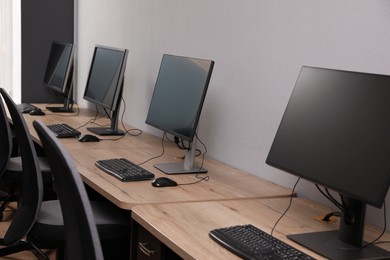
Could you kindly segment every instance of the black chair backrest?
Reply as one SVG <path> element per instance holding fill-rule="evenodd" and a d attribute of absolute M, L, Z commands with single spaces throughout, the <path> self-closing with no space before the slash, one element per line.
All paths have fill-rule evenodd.
<path fill-rule="evenodd" d="M 15 132 L 18 139 L 22 162 L 22 169 L 23 167 L 21 190 L 17 209 L 11 223 L 4 236 L 3 244 L 8 245 L 18 242 L 28 233 L 33 226 L 38 215 L 41 206 L 43 194 L 43 188 L 42 177 L 39 166 L 36 151 L 29 132 L 23 117 L 16 105 L 5 90 L 1 87 L 0 92 L 8 108 L 9 113 L 11 117 Z"/>
<path fill-rule="evenodd" d="M 0 176 L 2 175 L 7 165 L 7 163 L 11 155 L 12 139 L 12 135 L 8 119 L 4 105 L 3 101 L 2 100 L 0 96 Z"/>
<path fill-rule="evenodd" d="M 88 197 L 81 177 L 72 159 L 66 150 L 49 129 L 42 123 L 34 120 L 33 125 L 40 139 L 51 168 L 56 186 L 57 192 L 61 207 L 64 222 L 66 239 L 65 246 L 66 257 L 69 259 L 103 259 L 103 255 L 94 217 Z"/>

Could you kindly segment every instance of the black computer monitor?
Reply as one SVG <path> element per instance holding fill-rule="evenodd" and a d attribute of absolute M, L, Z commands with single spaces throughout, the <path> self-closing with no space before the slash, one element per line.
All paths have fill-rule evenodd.
<path fill-rule="evenodd" d="M 128 49 L 121 49 L 98 45 L 95 48 L 84 94 L 84 99 L 89 101 L 110 111 L 111 123 L 110 127 L 89 127 L 88 130 L 99 135 L 123 135 L 124 131 L 118 129 L 118 116 L 122 95 L 126 64 L 128 53 Z"/>
<path fill-rule="evenodd" d="M 156 164 L 155 166 L 162 171 L 168 174 L 193 173 L 208 172 L 204 168 L 194 165 L 194 159 L 196 144 L 194 138 L 206 94 L 214 65 L 213 61 L 209 60 L 193 58 L 164 54 L 163 56 L 146 120 L 146 123 L 174 136 L 188 142 L 191 148 L 187 152 L 184 162 L 163 164 Z"/>
<path fill-rule="evenodd" d="M 375 246 L 362 247 L 366 204 L 380 208 L 384 201 L 389 187 L 390 177 L 390 76 L 310 67 L 302 67 L 301 71 L 268 155 L 265 163 L 332 190 L 340 194 L 340 200 L 342 211 L 339 230 L 327 232 L 319 232 L 291 235 L 287 237 L 330 259 L 363 259 L 367 257 L 383 257 L 389 259 L 390 253 Z"/>
<path fill-rule="evenodd" d="M 45 85 L 55 92 L 55 94 L 62 96 L 64 100 L 64 105 L 61 107 L 57 107 L 49 106 L 46 108 L 53 112 L 73 112 L 72 108 L 73 104 L 73 69 L 74 65 L 73 48 L 73 44 L 69 43 L 59 42 L 53 41 L 51 47 L 51 48 L 43 81 Z"/>

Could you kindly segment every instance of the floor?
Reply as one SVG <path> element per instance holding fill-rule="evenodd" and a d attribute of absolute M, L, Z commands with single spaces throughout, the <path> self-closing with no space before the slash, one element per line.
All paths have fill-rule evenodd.
<path fill-rule="evenodd" d="M 0 222 L 0 237 L 3 237 L 12 219 L 12 215 L 14 211 L 15 212 L 16 208 L 16 204 L 12 203 L 6 210 L 4 213 L 3 221 Z M 33 254 L 33 253 L 29 251 L 25 251 L 8 256 L 4 257 L 1 257 L 1 260 L 27 260 L 38 259 L 38 257 Z M 54 260 L 55 258 L 55 252 L 52 250 L 49 251 L 48 250 L 44 251 L 50 258 Z"/>

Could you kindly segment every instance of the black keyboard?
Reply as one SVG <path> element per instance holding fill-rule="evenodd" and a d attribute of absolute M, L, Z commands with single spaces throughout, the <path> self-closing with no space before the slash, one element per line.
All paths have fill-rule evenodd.
<path fill-rule="evenodd" d="M 21 113 L 28 113 L 33 110 L 38 109 L 39 109 L 39 108 L 35 106 L 28 103 L 22 103 L 17 105 L 18 108 Z"/>
<path fill-rule="evenodd" d="M 215 229 L 209 232 L 209 236 L 218 243 L 233 253 L 245 259 L 315 259 L 311 257 L 276 238 L 266 233 L 252 225 L 239 225 L 230 227 Z"/>
<path fill-rule="evenodd" d="M 122 181 L 131 181 L 148 180 L 154 178 L 154 174 L 146 170 L 140 166 L 124 158 L 116 159 L 99 160 L 95 163 L 97 167 L 110 174 Z"/>
<path fill-rule="evenodd" d="M 55 137 L 61 138 L 76 137 L 82 134 L 77 130 L 70 126 L 62 123 L 63 124 L 55 124 L 47 125 L 47 127 L 57 136 Z"/>

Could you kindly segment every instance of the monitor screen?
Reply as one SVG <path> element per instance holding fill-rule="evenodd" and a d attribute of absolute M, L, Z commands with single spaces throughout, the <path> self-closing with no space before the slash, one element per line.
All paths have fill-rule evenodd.
<path fill-rule="evenodd" d="M 102 128 L 87 128 L 91 131 L 97 130 L 97 134 L 103 135 L 120 134 L 117 130 L 117 114 L 119 111 L 120 100 L 122 96 L 122 93 L 128 50 L 102 46 L 96 46 L 94 52 L 90 69 L 84 94 L 84 99 L 111 111 L 112 114 L 111 119 L 111 128 L 104 128 L 102 132 Z"/>
<path fill-rule="evenodd" d="M 364 213 L 357 210 L 352 212 L 349 202 L 357 204 L 364 211 L 366 203 L 379 208 L 383 205 L 390 182 L 390 76 L 310 67 L 302 67 L 301 71 L 268 155 L 266 163 L 277 168 L 333 190 L 341 194 L 342 202 L 345 211 L 341 222 L 340 229 L 349 228 L 355 232 L 354 237 L 358 240 L 351 243 L 358 246 L 362 243 L 359 235 L 363 227 L 353 227 L 364 224 Z M 348 237 L 351 232 L 340 230 L 349 234 L 343 234 Z M 354 219 L 351 223 L 345 219 Z M 363 223 L 358 223 L 359 218 Z M 345 216 L 346 212 L 351 215 Z M 350 243 L 347 238 L 345 242 Z"/>
<path fill-rule="evenodd" d="M 214 64 L 211 60 L 193 58 L 164 54 L 163 56 L 146 120 L 146 123 L 174 136 L 194 144 L 190 147 L 195 150 L 196 143 L 193 142 L 212 72 Z M 165 165 L 155 166 L 167 174 L 206 172 L 206 170 L 194 166 L 194 151 L 185 156 L 184 167 L 182 163 L 174 164 L 169 164 L 173 167 L 165 167 Z"/>
<path fill-rule="evenodd" d="M 68 79 L 71 75 L 71 69 L 73 66 L 73 44 L 67 43 L 53 42 L 51 48 L 44 78 L 44 82 L 47 86 L 56 91 L 60 93 L 68 93 L 66 88 Z"/>
<path fill-rule="evenodd" d="M 64 107 L 57 107 L 47 106 L 48 109 L 54 112 L 73 112 L 71 108 L 72 107 L 73 75 L 73 44 L 53 41 L 51 47 L 43 81 L 46 86 L 53 90 L 57 94 L 64 97 Z"/>
<path fill-rule="evenodd" d="M 164 54 L 162 60 L 154 91 L 147 116 L 146 123 L 187 141 L 192 141 L 194 137 L 209 83 L 214 63 L 213 61 Z"/>

